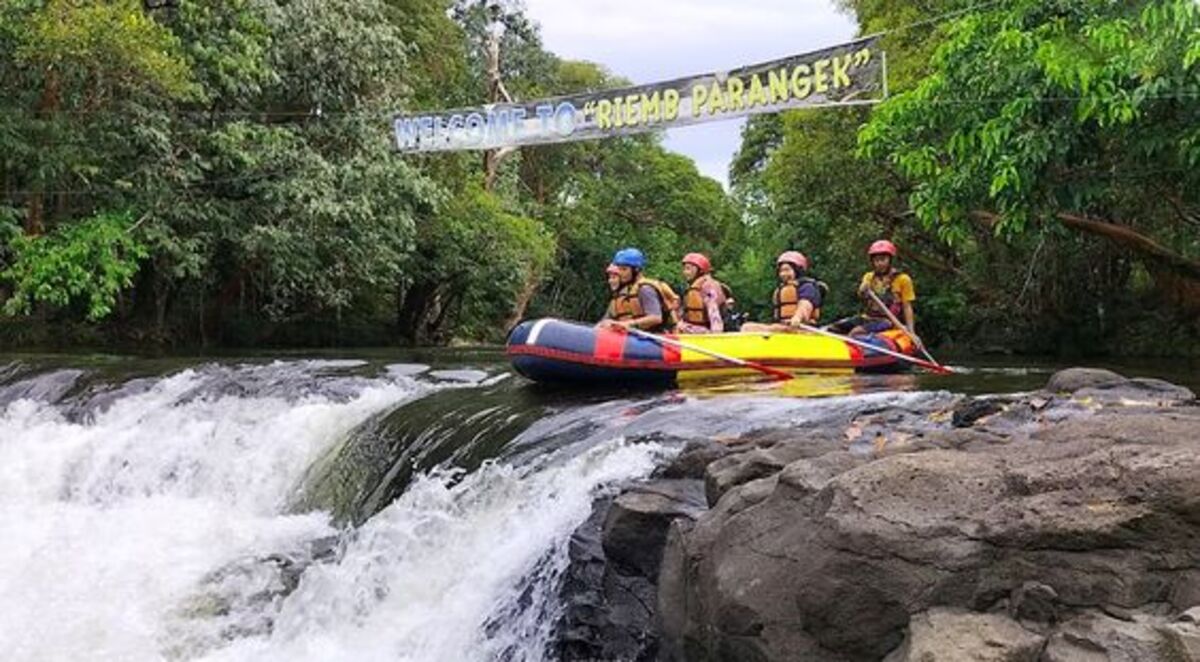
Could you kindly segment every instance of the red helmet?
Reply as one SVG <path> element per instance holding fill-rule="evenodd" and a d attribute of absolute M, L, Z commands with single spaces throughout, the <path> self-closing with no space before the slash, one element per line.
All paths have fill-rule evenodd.
<path fill-rule="evenodd" d="M 707 273 L 711 271 L 711 264 L 708 258 L 704 255 L 700 253 L 689 253 L 682 258 L 682 264 L 690 264 L 698 268 L 701 274 Z"/>
<path fill-rule="evenodd" d="M 785 263 L 791 264 L 807 271 L 809 267 L 809 261 L 803 254 L 797 251 L 786 251 L 777 258 L 777 265 Z"/>
<path fill-rule="evenodd" d="M 886 254 L 896 258 L 898 252 L 896 247 L 890 240 L 878 240 L 871 244 L 868 250 L 868 257 L 880 254 Z"/>
<path fill-rule="evenodd" d="M 619 267 L 613 264 L 609 264 L 605 270 L 606 275 L 619 275 L 620 271 Z"/>

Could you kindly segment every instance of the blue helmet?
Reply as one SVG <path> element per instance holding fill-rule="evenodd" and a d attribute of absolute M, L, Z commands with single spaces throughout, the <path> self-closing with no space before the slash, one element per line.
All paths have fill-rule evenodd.
<path fill-rule="evenodd" d="M 644 254 L 638 248 L 625 248 L 617 251 L 612 261 L 613 265 L 633 268 L 639 270 L 644 269 L 646 262 Z"/>

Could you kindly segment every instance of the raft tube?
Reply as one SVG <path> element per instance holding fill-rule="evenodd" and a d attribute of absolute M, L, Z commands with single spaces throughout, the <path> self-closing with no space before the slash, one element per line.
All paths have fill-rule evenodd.
<path fill-rule="evenodd" d="M 509 335 L 506 352 L 516 371 L 529 379 L 540 382 L 586 384 L 601 386 L 667 385 L 683 380 L 760 374 L 751 369 L 736 367 L 701 353 L 673 347 L 621 332 L 550 318 L 521 322 Z M 908 364 L 896 358 L 864 349 L 835 338 L 803 333 L 722 333 L 712 334 L 667 335 L 706 350 L 780 369 L 799 372 L 826 371 L 893 372 L 909 368 Z M 855 339 L 892 351 L 912 355 L 915 349 L 907 336 L 897 329 Z"/>

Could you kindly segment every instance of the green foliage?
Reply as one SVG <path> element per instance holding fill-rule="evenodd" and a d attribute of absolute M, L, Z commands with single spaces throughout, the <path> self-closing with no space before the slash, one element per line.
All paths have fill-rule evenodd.
<path fill-rule="evenodd" d="M 1056 2 L 1015 2 L 997 10 L 970 15 L 953 23 L 933 59 L 934 71 L 913 90 L 884 103 L 860 136 L 864 155 L 886 158 L 916 184 L 910 200 L 919 218 L 951 241 L 960 241 L 969 233 L 970 213 L 980 208 L 997 213 L 996 233 L 1020 233 L 1057 212 L 1067 210 L 1144 218 L 1162 203 L 1145 210 L 1143 200 L 1126 199 L 1126 182 L 1164 182 L 1181 193 L 1197 190 L 1193 166 L 1200 158 L 1191 139 L 1200 120 L 1200 71 L 1186 62 L 1200 24 L 1200 7 L 1188 0 L 1168 0 L 1139 5 L 1060 0 Z M 1116 173 L 1112 186 L 1090 186 L 1094 179 Z M 1158 176 L 1163 168 L 1172 173 L 1168 178 Z"/>
<path fill-rule="evenodd" d="M 78 302 L 83 304 L 88 320 L 100 320 L 111 313 L 121 290 L 131 285 L 140 261 L 149 255 L 145 245 L 133 232 L 133 214 L 128 212 L 99 214 L 64 227 L 50 235 L 31 237 L 17 234 L 11 238 L 9 248 L 13 256 L 10 265 L 0 273 L 0 281 L 10 283 L 14 290 L 3 307 L 8 315 L 28 313 L 35 303 L 46 303 L 58 306 L 66 306 Z"/>
<path fill-rule="evenodd" d="M 153 86 L 174 97 L 183 98 L 193 91 L 189 67 L 179 56 L 179 42 L 172 33 L 155 22 L 142 11 L 140 0 L 110 0 L 103 2 L 80 2 L 69 0 L 48 0 L 43 6 L 25 16 L 24 24 L 14 30 L 21 37 L 14 54 L 18 63 L 42 70 L 46 76 L 62 76 L 88 89 L 89 102 L 113 92 L 115 87 L 129 87 L 141 84 Z M 9 3 L 18 6 L 26 3 Z"/>
<path fill-rule="evenodd" d="M 438 314 L 455 323 L 458 333 L 466 337 L 500 340 L 504 336 L 503 323 L 511 313 L 526 283 L 539 284 L 553 262 L 554 240 L 542 225 L 535 220 L 506 211 L 498 198 L 473 185 L 451 199 L 447 205 L 422 225 L 418 234 L 418 248 L 408 273 L 417 281 L 417 291 L 433 289 L 440 300 Z"/>

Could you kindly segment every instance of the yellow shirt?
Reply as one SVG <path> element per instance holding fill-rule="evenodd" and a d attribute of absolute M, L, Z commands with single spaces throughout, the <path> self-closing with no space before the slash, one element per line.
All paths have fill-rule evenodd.
<path fill-rule="evenodd" d="M 891 279 L 891 289 L 893 297 L 896 301 L 903 303 L 909 303 L 916 300 L 914 284 L 910 276 L 905 273 L 900 273 Z M 885 279 L 878 277 L 873 271 L 865 273 L 861 282 L 861 286 L 870 287 L 878 296 L 882 296 L 886 291 Z"/>

